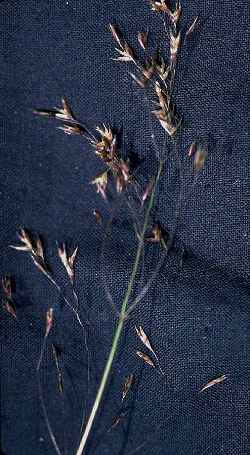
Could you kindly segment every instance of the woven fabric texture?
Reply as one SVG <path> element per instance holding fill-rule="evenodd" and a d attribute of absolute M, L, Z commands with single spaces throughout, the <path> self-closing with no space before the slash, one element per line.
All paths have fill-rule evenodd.
<path fill-rule="evenodd" d="M 102 230 L 93 220 L 93 209 L 100 210 L 107 219 L 109 208 L 88 182 L 103 168 L 98 159 L 91 158 L 89 147 L 77 137 L 70 137 L 55 129 L 54 122 L 33 116 L 32 109 L 59 106 L 64 95 L 78 116 L 91 127 L 103 122 L 122 130 L 122 146 L 125 153 L 134 152 L 138 155 L 145 183 L 155 174 L 156 162 L 151 137 L 150 114 L 141 92 L 132 81 L 126 67 L 111 60 L 115 53 L 113 40 L 108 29 L 108 23 L 116 23 L 131 43 L 136 43 L 138 31 L 150 29 L 150 46 L 167 39 L 160 19 L 143 0 L 2 0 L 0 4 L 1 175 L 0 180 L 1 214 L 0 231 L 2 276 L 8 273 L 14 277 L 18 323 L 2 308 L 0 314 L 1 419 L 0 446 L 2 455 L 51 455 L 55 452 L 48 433 L 39 399 L 36 368 L 45 330 L 45 315 L 48 308 L 54 307 L 55 324 L 49 337 L 41 369 L 41 383 L 48 415 L 63 455 L 76 454 L 82 420 L 89 413 L 110 347 L 116 318 L 108 302 L 103 281 L 104 274 L 114 300 L 120 306 L 136 250 L 136 240 L 129 217 L 121 201 L 115 206 L 115 221 L 101 261 Z M 199 27 L 182 51 L 179 62 L 175 91 L 176 104 L 186 123 L 176 154 L 182 160 L 191 142 L 200 137 L 209 151 L 205 167 L 193 183 L 189 167 L 184 165 L 181 178 L 174 154 L 164 171 L 157 194 L 156 219 L 168 230 L 174 229 L 176 205 L 179 191 L 185 196 L 176 235 L 176 248 L 165 260 L 153 285 L 126 326 L 109 385 L 87 447 L 86 454 L 106 455 L 220 455 L 248 455 L 250 423 L 250 354 L 249 179 L 250 159 L 249 118 L 250 94 L 249 73 L 250 7 L 248 1 L 182 0 L 184 24 L 190 23 L 194 17 L 200 16 Z M 88 338 L 92 379 L 87 387 L 87 357 L 83 331 L 57 291 L 35 267 L 27 255 L 10 249 L 9 245 L 17 244 L 16 231 L 22 226 L 41 235 L 46 246 L 46 256 L 55 276 L 68 296 L 72 298 L 69 284 L 56 253 L 56 240 L 80 247 L 76 265 L 76 289 L 79 299 L 81 317 L 90 320 Z M 134 330 L 135 324 L 142 325 L 150 338 L 159 357 L 164 376 L 143 363 L 136 355 L 136 350 L 143 350 Z M 128 398 L 126 415 L 116 427 L 111 429 L 112 420 L 119 410 L 124 377 L 135 374 L 135 385 Z M 149 279 L 157 264 L 159 252 L 150 244 L 143 268 L 144 284 Z M 64 380 L 64 396 L 60 395 L 52 343 L 57 347 Z M 199 394 L 203 385 L 224 374 L 228 377 L 223 382 Z M 153 121 L 156 140 L 160 144 L 163 138 L 161 127 Z"/>

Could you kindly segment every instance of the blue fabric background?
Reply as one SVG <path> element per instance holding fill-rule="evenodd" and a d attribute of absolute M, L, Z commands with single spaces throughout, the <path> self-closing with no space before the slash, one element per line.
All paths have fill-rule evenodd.
<path fill-rule="evenodd" d="M 6 455 L 54 454 L 39 404 L 34 366 L 38 358 L 44 332 L 44 319 L 47 308 L 54 306 L 57 321 L 50 338 L 62 351 L 60 361 L 64 374 L 66 395 L 63 403 L 58 394 L 56 371 L 49 343 L 42 369 L 42 379 L 48 413 L 64 455 L 75 453 L 86 393 L 86 355 L 81 331 L 56 292 L 34 267 L 27 256 L 9 249 L 8 245 L 16 243 L 16 231 L 21 225 L 40 233 L 45 241 L 47 256 L 56 277 L 67 288 L 67 280 L 56 256 L 55 240 L 66 241 L 72 246 L 79 245 L 80 250 L 76 268 L 76 285 L 83 317 L 88 314 L 91 324 L 89 336 L 92 376 L 86 411 L 89 411 L 110 345 L 115 319 L 106 299 L 100 276 L 101 229 L 93 223 L 92 211 L 96 208 L 105 212 L 105 205 L 88 183 L 101 168 L 98 160 L 90 158 L 88 147 L 76 137 L 68 137 L 56 130 L 53 123 L 33 116 L 32 109 L 60 105 L 61 96 L 66 96 L 75 112 L 91 126 L 105 122 L 123 129 L 124 151 L 134 150 L 144 160 L 143 171 L 146 180 L 153 175 L 155 167 L 154 152 L 150 139 L 149 116 L 140 92 L 131 81 L 125 67 L 110 60 L 114 55 L 114 44 L 108 30 L 109 22 L 118 24 L 132 43 L 138 31 L 150 27 L 152 45 L 164 37 L 160 20 L 143 0 L 67 0 L 5 0 L 0 3 L 1 177 L 1 271 L 15 276 L 19 325 L 5 312 L 1 310 L 1 450 Z M 182 157 L 190 143 L 199 136 L 207 143 L 209 153 L 205 169 L 193 187 L 189 168 L 185 169 L 182 183 L 174 158 L 162 178 L 157 204 L 157 217 L 166 228 L 171 228 L 179 189 L 192 188 L 183 208 L 177 236 L 188 252 L 182 268 L 178 254 L 171 254 L 164 263 L 157 280 L 126 329 L 122 344 L 114 366 L 114 375 L 93 432 L 87 453 L 125 455 L 136 453 L 150 455 L 245 455 L 249 454 L 249 432 L 250 428 L 249 391 L 250 380 L 249 283 L 249 172 L 250 166 L 249 141 L 249 15 L 249 1 L 182 0 L 185 24 L 199 14 L 201 25 L 182 53 L 178 73 L 176 102 L 187 123 L 178 152 Z M 127 279 L 136 245 L 130 226 L 123 212 L 106 247 L 105 270 L 114 299 L 119 304 Z M 134 353 L 141 346 L 134 334 L 134 323 L 141 324 L 150 336 L 166 374 L 163 378 L 147 366 L 143 366 Z M 113 430 L 107 432 L 118 409 L 124 377 L 132 372 L 136 375 L 136 384 L 128 402 L 130 410 L 128 418 Z M 226 381 L 202 394 L 198 393 L 202 386 L 223 373 L 227 375 Z M 144 268 L 145 280 L 157 259 L 151 248 Z M 155 123 L 157 141 L 162 142 L 162 132 Z"/>

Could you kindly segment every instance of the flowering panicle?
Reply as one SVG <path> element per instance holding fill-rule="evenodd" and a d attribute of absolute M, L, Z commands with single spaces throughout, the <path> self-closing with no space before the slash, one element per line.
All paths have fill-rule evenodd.
<path fill-rule="evenodd" d="M 116 144 L 117 140 L 116 137 L 110 127 L 108 127 L 104 124 L 103 123 L 103 127 L 96 127 L 96 131 L 100 134 L 98 138 L 93 137 L 90 141 L 93 147 L 96 154 L 107 163 L 108 163 L 113 160 L 116 150 Z"/>
<path fill-rule="evenodd" d="M 54 109 L 50 110 L 44 110 L 40 109 L 34 110 L 34 113 L 42 116 L 49 117 L 53 117 L 59 120 L 61 120 L 74 123 L 76 120 L 72 110 L 71 109 L 65 98 L 62 98 L 62 108 L 55 107 Z"/>
<path fill-rule="evenodd" d="M 139 67 L 139 71 L 135 75 L 134 73 L 130 73 L 131 76 L 134 80 L 140 87 L 145 89 L 146 88 L 153 77 L 156 71 L 156 61 L 155 57 L 151 57 L 150 59 L 146 59 L 143 65 Z M 138 70 L 138 65 L 137 68 Z"/>
<path fill-rule="evenodd" d="M 108 177 L 111 173 L 115 179 L 116 185 L 116 189 L 119 194 L 126 189 L 127 185 L 131 182 L 132 178 L 130 171 L 130 164 L 128 159 L 126 161 L 119 157 L 117 146 L 117 138 L 111 128 L 104 125 L 101 127 L 97 127 L 96 129 L 99 134 L 99 138 L 94 138 L 90 140 L 95 152 L 104 162 L 107 165 L 108 169 L 103 172 L 95 177 L 91 182 L 96 185 L 97 192 L 105 199 L 107 198 L 106 191 L 108 183 Z"/>
<path fill-rule="evenodd" d="M 55 108 L 51 110 L 35 110 L 34 113 L 47 117 L 51 117 L 64 122 L 63 126 L 59 126 L 58 128 L 68 135 L 81 135 L 90 143 L 94 150 L 94 153 L 104 162 L 107 167 L 102 173 L 97 175 L 92 181 L 91 183 L 95 185 L 97 193 L 100 193 L 103 199 L 107 199 L 107 195 L 106 191 L 108 183 L 108 176 L 113 175 L 117 192 L 119 193 L 125 190 L 132 177 L 130 174 L 130 167 L 129 160 L 124 160 L 120 158 L 117 148 L 117 138 L 116 136 L 109 126 L 104 125 L 101 127 L 96 127 L 97 136 L 87 129 L 87 127 L 77 120 L 71 108 L 64 98 L 62 100 L 62 108 Z M 114 26 L 110 26 L 112 34 L 119 44 L 121 40 Z M 35 254 L 31 254 L 33 260 L 42 264 L 42 256 L 40 255 L 39 262 L 37 258 L 39 255 Z M 33 245 L 28 248 L 26 244 L 24 246 L 15 248 L 32 252 Z M 128 54 L 132 55 L 132 52 L 126 42 L 124 48 Z"/>
<path fill-rule="evenodd" d="M 181 125 L 182 120 L 177 118 L 175 112 L 174 106 L 172 105 L 171 100 L 168 93 L 163 90 L 158 82 L 156 82 L 155 87 L 155 92 L 158 98 L 158 103 L 159 109 L 151 111 L 156 117 L 169 136 L 173 137 L 176 133 Z"/>
<path fill-rule="evenodd" d="M 170 61 L 171 65 L 175 65 L 176 63 L 178 50 L 179 50 L 181 40 L 181 36 L 180 32 L 176 35 L 171 32 L 170 33 Z"/>
<path fill-rule="evenodd" d="M 161 79 L 162 80 L 164 81 L 169 77 L 170 73 L 170 68 L 166 63 L 163 57 L 162 56 L 158 56 L 158 60 L 156 63 L 156 69 L 157 73 Z"/>
<path fill-rule="evenodd" d="M 101 194 L 102 198 L 105 200 L 107 199 L 106 188 L 107 190 L 108 178 L 108 171 L 104 171 L 96 176 L 92 181 L 91 183 L 94 185 L 96 185 L 96 192 Z"/>
<path fill-rule="evenodd" d="M 151 7 L 152 10 L 156 12 L 163 13 L 167 14 L 172 24 L 177 25 L 181 15 L 182 10 L 180 1 L 178 0 L 176 2 L 175 10 L 171 10 L 169 3 L 167 0 L 149 0 Z"/>
<path fill-rule="evenodd" d="M 135 71 L 130 73 L 133 80 L 145 91 L 151 90 L 154 100 L 149 99 L 155 107 L 151 112 L 165 131 L 164 150 L 167 146 L 166 136 L 174 139 L 182 124 L 182 120 L 176 111 L 173 101 L 176 70 L 181 48 L 187 37 L 193 33 L 198 23 L 198 17 L 195 18 L 187 30 L 183 31 L 180 27 L 182 11 L 180 0 L 176 0 L 174 9 L 168 0 L 147 0 L 152 10 L 162 16 L 168 39 L 168 51 L 161 55 L 160 45 L 153 56 L 148 54 L 148 43 L 149 31 L 138 31 L 136 39 L 137 45 L 141 48 L 137 51 L 125 40 L 116 26 L 110 23 L 109 27 L 116 44 L 116 56 L 113 60 L 134 65 Z M 159 182 L 166 160 L 156 151 L 159 165 L 156 177 L 150 180 L 143 192 L 136 185 L 134 194 L 129 193 L 126 199 L 133 216 L 133 224 L 138 240 L 138 244 L 132 269 L 128 279 L 128 285 L 121 302 L 119 317 L 111 348 L 97 394 L 77 450 L 77 455 L 82 455 L 104 394 L 112 369 L 125 322 L 130 314 L 148 291 L 162 265 L 162 258 L 148 281 L 135 299 L 136 289 L 136 280 L 141 269 L 141 264 L 144 260 L 144 250 L 149 242 L 163 247 L 167 252 L 171 247 L 177 227 L 169 234 L 152 216 Z M 92 179 L 91 183 L 104 200 L 107 200 L 109 184 L 113 184 L 118 194 L 127 190 L 130 183 L 135 183 L 139 186 L 132 173 L 130 160 L 124 158 L 120 152 L 116 133 L 110 126 L 104 124 L 91 130 L 76 118 L 67 101 L 62 97 L 62 106 L 47 110 L 34 110 L 36 114 L 62 122 L 58 128 L 66 134 L 81 136 L 89 142 L 93 154 L 103 162 L 104 169 Z M 74 313 L 82 328 L 84 328 L 77 311 L 64 294 L 46 265 L 42 243 L 39 237 L 33 238 L 22 228 L 18 234 L 21 245 L 11 247 L 17 250 L 28 252 L 37 267 L 54 285 L 66 303 Z M 135 355 L 152 368 L 163 373 L 157 354 L 147 334 L 142 326 L 135 326 L 136 334 L 148 354 L 138 350 Z M 72 285 L 72 293 L 78 306 L 79 300 L 74 288 L 74 266 L 78 248 L 69 256 L 64 243 L 58 246 L 58 255 L 66 271 Z M 202 169 L 208 152 L 196 141 L 190 145 L 187 155 L 191 160 L 196 173 Z M 128 409 L 122 409 L 135 378 L 131 373 L 125 380 L 123 386 L 120 411 L 113 422 L 112 429 L 128 414 Z M 16 319 L 16 312 L 12 296 L 11 280 L 6 276 L 2 282 L 5 298 L 5 308 Z M 53 308 L 49 308 L 46 314 L 46 323 L 44 341 L 37 368 L 38 373 L 43 358 L 46 342 L 54 323 Z M 63 384 L 55 347 L 53 348 L 58 372 L 58 384 L 60 393 L 63 393 Z M 48 421 L 45 408 L 45 416 L 51 439 L 57 452 L 60 453 Z M 222 376 L 208 383 L 202 390 L 224 381 L 226 377 Z M 182 199 L 181 187 L 176 213 L 176 226 L 178 221 Z M 101 213 L 94 209 L 93 214 L 97 222 L 104 225 Z M 87 332 L 85 332 L 85 344 L 88 360 L 88 382 L 89 380 L 89 352 L 87 340 Z M 104 290 L 113 305 L 113 299 L 107 285 Z M 143 224 L 137 215 L 136 209 L 143 214 Z M 156 148 L 158 148 L 154 132 L 150 132 Z M 135 197 L 138 205 L 134 208 Z M 172 147 L 176 153 L 176 147 Z"/>
<path fill-rule="evenodd" d="M 42 243 L 40 238 L 39 237 L 33 238 L 31 238 L 29 234 L 26 230 L 22 228 L 18 233 L 18 237 L 22 244 L 22 245 L 15 246 L 11 245 L 10 247 L 16 250 L 21 251 L 28 252 L 37 268 L 44 274 L 47 276 L 50 275 L 47 265 L 46 266 L 44 255 Z"/>
<path fill-rule="evenodd" d="M 134 49 L 130 46 L 128 44 L 125 40 L 121 39 L 121 35 L 117 28 L 114 25 L 110 24 L 110 29 L 113 37 L 116 41 L 119 44 L 120 48 L 115 48 L 118 53 L 120 54 L 117 58 L 113 58 L 113 60 L 132 63 L 136 66 L 136 70 L 140 73 L 139 75 L 133 74 L 135 73 L 130 73 L 131 76 L 137 83 L 141 88 L 145 88 L 152 77 L 155 71 L 155 63 L 153 58 L 145 61 L 142 66 L 136 56 Z M 148 42 L 149 31 L 144 32 L 138 32 L 137 39 L 140 46 L 145 52 Z"/>
<path fill-rule="evenodd" d="M 119 56 L 113 59 L 114 60 L 125 62 L 132 62 L 135 60 L 135 56 L 134 51 L 124 39 L 122 38 L 120 33 L 118 29 L 113 24 L 109 24 L 110 30 L 113 37 L 119 46 L 119 48 L 116 48 L 117 53 L 118 51 Z"/>
<path fill-rule="evenodd" d="M 78 249 L 78 247 L 77 246 L 72 254 L 73 255 L 68 256 L 64 242 L 62 245 L 58 247 L 58 255 L 62 263 L 65 268 L 71 282 L 73 285 L 74 279 L 74 264 L 76 257 Z"/>
<path fill-rule="evenodd" d="M 62 97 L 62 107 L 58 108 L 58 106 L 51 110 L 45 109 L 38 109 L 34 110 L 35 114 L 45 117 L 50 117 L 63 122 L 63 126 L 59 126 L 58 129 L 62 130 L 65 134 L 70 135 L 80 135 L 88 137 L 92 135 L 91 134 L 85 125 L 78 121 L 75 116 L 67 101 Z"/>
<path fill-rule="evenodd" d="M 133 63 L 136 68 L 136 72 L 130 72 L 132 79 L 143 89 L 147 89 L 149 85 L 154 87 L 154 91 L 158 99 L 160 109 L 154 110 L 152 112 L 158 120 L 161 125 L 170 137 L 174 137 L 182 123 L 181 119 L 176 115 L 172 100 L 174 82 L 176 70 L 178 54 L 182 44 L 182 33 L 179 25 L 182 13 L 181 1 L 177 0 L 174 9 L 170 6 L 170 2 L 166 0 L 148 0 L 153 11 L 164 15 L 164 24 L 167 17 L 169 25 L 169 61 L 167 64 L 161 54 L 157 50 L 157 56 L 146 59 L 142 64 L 138 59 L 134 51 L 121 37 L 121 34 L 115 26 L 110 25 L 111 32 L 119 47 L 118 51 L 120 55 L 116 60 Z M 138 32 L 137 38 L 141 48 L 145 51 L 147 46 L 148 38 L 148 31 L 146 32 Z M 195 18 L 185 35 L 190 35 L 197 26 L 198 18 Z"/>

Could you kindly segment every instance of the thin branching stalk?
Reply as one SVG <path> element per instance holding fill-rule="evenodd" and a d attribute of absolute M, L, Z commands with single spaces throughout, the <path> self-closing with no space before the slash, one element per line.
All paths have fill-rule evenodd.
<path fill-rule="evenodd" d="M 63 293 L 62 289 L 61 288 L 53 278 L 48 274 L 46 274 L 46 276 L 50 282 L 51 283 L 53 284 L 63 299 L 66 304 L 71 310 L 74 313 L 79 324 L 82 328 L 84 330 L 86 330 L 83 325 L 78 312 L 72 305 Z M 76 301 L 76 297 L 74 289 L 73 292 L 74 298 Z M 78 299 L 77 300 L 78 302 Z M 87 323 L 88 325 L 88 322 Z"/>
<path fill-rule="evenodd" d="M 23 354 L 24 358 L 29 362 L 31 362 L 34 367 L 36 374 L 38 389 L 38 395 L 42 410 L 45 422 L 51 441 L 55 450 L 58 455 L 63 455 L 57 443 L 48 415 L 45 403 L 41 381 L 40 376 L 40 371 L 46 347 L 48 336 L 52 326 L 53 315 L 53 311 L 51 308 L 47 313 L 47 320 L 46 331 L 43 340 L 38 361 L 36 365 L 31 358 L 26 356 Z M 11 282 L 9 278 L 4 278 L 3 281 L 4 290 L 5 294 L 7 293 L 6 297 L 12 302 L 12 287 Z M 25 334 L 22 331 L 22 327 L 14 312 L 15 307 L 13 306 L 11 307 L 12 311 L 8 310 L 9 314 L 14 317 L 17 324 L 20 329 L 22 337 L 26 338 L 26 340 L 29 345 L 29 341 Z"/>
<path fill-rule="evenodd" d="M 53 309 L 51 308 L 47 311 L 46 318 L 46 329 L 43 340 L 42 346 L 40 352 L 39 358 L 36 366 L 36 370 L 38 389 L 39 398 L 45 421 L 48 432 L 52 443 L 55 450 L 58 455 L 63 455 L 59 447 L 51 425 L 48 415 L 47 409 L 45 403 L 41 381 L 40 376 L 41 365 L 43 360 L 47 343 L 47 340 L 53 324 Z"/>
<path fill-rule="evenodd" d="M 126 313 L 126 318 L 128 318 L 131 313 L 135 310 L 141 301 L 147 293 L 155 281 L 161 268 L 166 257 L 168 253 L 169 249 L 166 249 L 162 254 L 162 255 L 158 262 L 156 267 L 148 281 L 142 289 L 139 294 L 132 303 L 128 309 Z"/>
<path fill-rule="evenodd" d="M 37 370 L 37 380 L 39 396 L 40 401 L 47 429 L 48 430 L 51 441 L 55 450 L 58 455 L 62 455 L 62 453 L 58 445 L 53 431 L 51 425 L 48 415 L 46 406 L 44 400 L 42 387 L 40 377 L 40 372 L 41 371 Z"/>
<path fill-rule="evenodd" d="M 138 244 L 138 246 L 134 263 L 127 290 L 123 300 L 118 324 L 115 331 L 111 348 L 103 373 L 103 374 L 93 406 L 83 435 L 81 439 L 80 444 L 75 455 L 82 455 L 97 413 L 105 390 L 107 385 L 114 360 L 116 354 L 126 318 L 126 314 L 129 302 L 140 263 L 140 261 L 144 246 L 144 239 L 148 225 L 151 211 L 154 201 L 156 190 L 163 166 L 163 162 L 161 160 L 155 182 L 154 188 L 151 194 L 148 205 L 140 238 Z"/>

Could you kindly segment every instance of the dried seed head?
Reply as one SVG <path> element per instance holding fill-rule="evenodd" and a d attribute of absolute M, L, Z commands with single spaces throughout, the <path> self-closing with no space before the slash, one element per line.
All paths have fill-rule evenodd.
<path fill-rule="evenodd" d="M 147 31 L 145 32 L 139 32 L 138 35 L 138 41 L 141 47 L 145 50 L 147 46 L 148 42 L 148 36 L 149 32 Z"/>
<path fill-rule="evenodd" d="M 177 25 L 181 16 L 182 8 L 181 9 L 181 4 L 179 0 L 177 0 L 176 5 L 175 11 L 173 11 L 173 12 L 169 10 L 168 13 L 170 19 L 173 25 Z"/>
<path fill-rule="evenodd" d="M 16 309 L 14 304 L 13 301 L 9 300 L 10 301 L 4 301 L 3 303 L 3 307 L 10 315 L 16 319 L 17 319 Z"/>
<path fill-rule="evenodd" d="M 159 102 L 162 107 L 160 110 L 156 110 L 151 112 L 156 116 L 159 121 L 161 125 L 167 132 L 171 137 L 175 136 L 182 123 L 182 119 L 181 118 L 178 122 L 174 115 L 173 110 L 169 110 L 171 109 L 170 104 L 170 99 L 164 99 L 164 97 L 158 94 L 159 100 Z"/>
<path fill-rule="evenodd" d="M 62 262 L 64 266 L 65 268 L 68 262 L 68 260 L 66 252 L 65 244 L 63 242 L 62 246 L 59 246 L 58 249 L 58 255 Z"/>
<path fill-rule="evenodd" d="M 46 117 L 55 117 L 56 112 L 53 110 L 38 109 L 34 109 L 33 112 L 34 114 Z"/>
<path fill-rule="evenodd" d="M 136 333 L 139 338 L 144 345 L 153 355 L 157 361 L 160 369 L 161 373 L 164 374 L 159 361 L 158 357 L 151 344 L 149 339 L 141 325 L 139 328 L 135 327 Z"/>
<path fill-rule="evenodd" d="M 50 110 L 43 110 L 39 109 L 33 111 L 34 113 L 42 116 L 53 117 L 57 119 L 65 121 L 74 122 L 75 118 L 73 113 L 69 105 L 65 99 L 66 98 L 62 98 L 62 108 L 59 108 L 55 107 L 54 109 Z"/>
<path fill-rule="evenodd" d="M 224 381 L 227 377 L 224 373 L 223 375 L 217 378 L 210 381 L 204 386 L 202 387 L 203 388 L 199 391 L 202 392 L 207 389 L 217 384 L 224 382 Z"/>
<path fill-rule="evenodd" d="M 203 169 L 207 156 L 207 151 L 203 149 L 199 146 L 198 147 L 195 153 L 194 158 L 194 167 L 196 171 L 199 171 Z"/>
<path fill-rule="evenodd" d="M 78 124 L 74 125 L 68 125 L 64 124 L 66 125 L 60 126 L 57 128 L 61 130 L 66 134 L 69 135 L 83 135 L 86 131 L 83 127 Z"/>
<path fill-rule="evenodd" d="M 70 107 L 67 102 L 63 97 L 62 99 L 62 108 L 59 108 L 55 107 L 55 116 L 57 119 L 69 121 L 75 120 L 73 113 Z"/>
<path fill-rule="evenodd" d="M 146 61 L 146 63 L 143 69 L 142 68 L 142 73 L 144 77 L 148 80 L 150 80 L 153 76 L 155 72 L 156 67 L 156 63 L 154 58 L 149 59 L 151 60 Z"/>
<path fill-rule="evenodd" d="M 146 363 L 152 367 L 155 368 L 155 365 L 151 358 L 147 355 L 143 353 L 140 351 L 136 351 L 137 356 L 139 357 Z"/>
<path fill-rule="evenodd" d="M 161 242 L 162 238 L 163 238 L 162 231 L 162 230 L 159 224 L 156 224 L 153 228 L 151 236 L 146 238 L 147 241 L 155 243 Z"/>
<path fill-rule="evenodd" d="M 73 284 L 74 280 L 74 263 L 78 249 L 78 247 L 76 247 L 72 255 L 70 256 L 67 255 L 66 248 L 65 244 L 63 243 L 62 245 L 58 247 L 58 255 L 61 261 L 64 266 L 72 284 Z"/>
<path fill-rule="evenodd" d="M 141 205 L 142 206 L 143 206 L 145 202 L 148 198 L 152 192 L 153 188 L 154 188 L 155 180 L 156 179 L 152 179 L 147 186 L 142 196 Z"/>
<path fill-rule="evenodd" d="M 199 16 L 197 16 L 193 21 L 189 28 L 188 29 L 186 33 L 186 36 L 188 36 L 192 34 L 198 25 L 199 21 Z"/>
<path fill-rule="evenodd" d="M 140 339 L 143 344 L 152 352 L 154 352 L 149 340 L 147 336 L 142 327 L 143 326 L 139 326 L 139 328 L 135 327 L 136 333 L 137 335 Z"/>
<path fill-rule="evenodd" d="M 36 256 L 32 254 L 31 257 L 35 265 L 44 275 L 48 276 L 50 275 L 48 271 L 48 269 L 44 261 L 41 257 L 37 256 Z"/>
<path fill-rule="evenodd" d="M 2 286 L 5 296 L 5 298 L 3 302 L 3 307 L 10 315 L 16 319 L 17 319 L 16 308 L 14 302 L 12 298 L 12 285 L 11 280 L 9 276 L 6 276 L 2 278 Z"/>
<path fill-rule="evenodd" d="M 117 140 L 116 136 L 112 131 L 110 127 L 103 126 L 102 128 L 98 127 L 96 129 L 101 137 L 97 139 L 92 139 L 91 142 L 95 149 L 95 153 L 103 160 L 108 167 L 108 169 L 97 176 L 91 183 L 96 185 L 97 190 L 98 194 L 100 192 L 103 198 L 106 199 L 106 190 L 108 182 L 108 172 L 112 173 L 116 183 L 116 188 L 118 193 L 122 192 L 131 179 L 130 170 L 130 165 L 129 160 L 124 160 L 120 158 L 117 153 Z"/>
<path fill-rule="evenodd" d="M 7 299 L 11 299 L 12 297 L 12 287 L 11 280 L 9 276 L 6 276 L 2 278 L 2 286 L 5 296 Z"/>
<path fill-rule="evenodd" d="M 165 13 L 167 14 L 170 20 L 173 25 L 177 26 L 178 22 L 180 18 L 182 9 L 181 6 L 180 1 L 178 0 L 176 2 L 175 10 L 173 12 L 170 7 L 169 1 L 165 0 L 148 0 L 150 1 L 151 9 L 156 12 Z"/>
<path fill-rule="evenodd" d="M 29 234 L 26 230 L 22 228 L 17 234 L 18 237 L 23 244 L 24 245 L 16 246 L 11 245 L 11 248 L 15 249 L 19 251 L 24 251 L 28 252 L 33 255 L 39 257 L 43 260 L 44 258 L 43 249 L 41 241 L 39 237 L 32 239 L 31 238 Z"/>
<path fill-rule="evenodd" d="M 122 398 L 122 403 L 125 400 L 128 394 L 129 390 L 130 390 L 134 380 L 134 375 L 132 374 L 130 374 L 125 380 L 123 387 Z"/>
<path fill-rule="evenodd" d="M 100 212 L 96 210 L 95 211 L 94 209 L 93 214 L 97 223 L 102 224 L 102 216 Z"/>
<path fill-rule="evenodd" d="M 10 247 L 16 250 L 21 251 L 28 252 L 37 268 L 45 275 L 48 277 L 50 274 L 47 266 L 44 259 L 44 255 L 42 243 L 39 237 L 37 236 L 36 238 L 32 239 L 29 234 L 25 229 L 21 229 L 19 233 L 17 234 L 23 245 L 17 246 L 15 246 L 11 245 Z"/>
<path fill-rule="evenodd" d="M 134 53 L 133 49 L 129 46 L 127 42 L 125 42 L 124 45 L 124 49 L 127 54 L 128 55 L 130 56 L 133 61 L 134 59 Z"/>
<path fill-rule="evenodd" d="M 59 127 L 58 128 L 68 135 L 80 135 L 84 136 L 89 142 L 92 138 L 92 134 L 85 125 L 79 122 L 74 115 L 72 110 L 66 100 L 62 97 L 62 107 L 57 108 L 57 107 L 51 110 L 43 110 L 39 109 L 34 111 L 34 113 L 42 116 L 51 117 L 64 123 L 64 125 Z"/>
<path fill-rule="evenodd" d="M 42 243 L 40 238 L 38 236 L 35 240 L 35 249 L 36 255 L 43 259 L 44 259 L 44 256 Z"/>
<path fill-rule="evenodd" d="M 69 118 L 73 119 L 74 117 L 73 113 L 66 99 L 64 98 L 62 98 L 62 107 L 63 105 L 62 109 L 58 109 L 58 111 L 67 116 L 67 118 Z"/>
<path fill-rule="evenodd" d="M 99 133 L 103 140 L 105 138 L 109 145 L 112 143 L 113 139 L 113 133 L 110 127 L 108 125 L 108 127 L 104 124 L 103 123 L 103 127 L 96 127 L 96 131 Z"/>
<path fill-rule="evenodd" d="M 77 246 L 70 257 L 69 255 L 68 262 L 71 269 L 72 270 L 73 270 L 75 259 L 78 251 L 78 247 Z"/>
<path fill-rule="evenodd" d="M 124 180 L 121 175 L 118 175 L 116 179 L 116 190 L 118 194 L 122 193 L 124 189 Z"/>
<path fill-rule="evenodd" d="M 130 165 L 129 160 L 123 161 L 125 160 L 121 159 L 119 161 L 119 168 L 124 179 L 125 183 L 127 183 L 129 181 L 130 177 Z"/>
<path fill-rule="evenodd" d="M 116 149 L 116 137 L 112 131 L 110 127 L 108 127 L 104 124 L 103 123 L 103 127 L 97 127 L 96 130 L 99 134 L 101 138 L 95 138 L 90 140 L 91 143 L 95 150 L 95 153 L 106 162 L 110 161 L 114 156 Z"/>
<path fill-rule="evenodd" d="M 133 79 L 141 88 L 145 88 L 147 84 L 147 80 L 144 78 L 138 78 L 135 74 L 131 73 L 130 74 L 130 75 Z"/>
<path fill-rule="evenodd" d="M 158 0 L 160 1 L 153 0 L 149 0 L 150 6 L 151 4 L 151 9 L 156 12 L 161 12 L 168 13 L 170 10 L 168 2 L 165 1 L 167 0 Z"/>
<path fill-rule="evenodd" d="M 92 181 L 91 183 L 95 185 L 96 185 L 96 189 L 97 193 L 100 193 L 103 198 L 104 199 L 106 200 L 107 199 L 106 190 L 108 182 L 108 171 L 104 171 L 96 176 Z"/>
<path fill-rule="evenodd" d="M 166 64 L 163 57 L 161 57 L 157 60 L 159 60 L 156 64 L 156 69 L 161 79 L 165 81 L 168 77 L 170 73 L 170 67 L 166 65 Z"/>
<path fill-rule="evenodd" d="M 188 151 L 188 156 L 191 157 L 193 156 L 197 149 L 197 143 L 195 140 L 191 145 Z"/>
<path fill-rule="evenodd" d="M 166 114 L 165 110 L 161 109 L 161 110 L 152 111 L 152 115 L 153 113 L 157 118 L 162 126 L 168 134 L 169 136 L 174 137 L 181 125 L 182 121 L 181 119 L 176 124 L 176 119 L 175 119 L 170 111 L 169 110 Z"/>
<path fill-rule="evenodd" d="M 182 120 L 181 120 L 175 125 L 170 121 L 168 119 L 164 118 L 165 119 L 159 119 L 161 125 L 169 135 L 170 136 L 172 137 L 175 136 L 180 126 L 181 126 Z"/>
<path fill-rule="evenodd" d="M 109 24 L 109 27 L 112 35 L 115 40 L 119 45 L 121 47 L 123 47 L 122 44 L 119 29 L 118 31 L 117 27 L 111 24 Z"/>
<path fill-rule="evenodd" d="M 170 58 L 171 64 L 175 64 L 176 63 L 177 55 L 180 45 L 181 40 L 181 36 L 180 31 L 176 37 L 171 31 L 170 36 Z"/>
<path fill-rule="evenodd" d="M 158 95 L 159 104 L 161 108 L 164 113 L 169 110 L 170 99 L 168 93 L 167 93 L 164 91 L 162 89 L 159 83 L 157 81 L 155 84 L 155 90 L 157 97 Z"/>
<path fill-rule="evenodd" d="M 114 59 L 112 59 L 118 61 L 129 62 L 134 61 L 134 53 L 131 47 L 125 42 L 124 46 L 120 49 L 115 48 L 116 50 L 120 55 L 120 56 Z"/>
<path fill-rule="evenodd" d="M 47 311 L 46 316 L 46 329 L 45 336 L 47 337 L 52 327 L 53 321 L 53 308 L 51 308 Z"/>
<path fill-rule="evenodd" d="M 25 229 L 22 228 L 17 234 L 17 235 L 19 239 L 23 244 L 24 245 L 16 246 L 11 245 L 11 248 L 15 249 L 19 251 L 26 251 L 32 253 L 33 251 L 33 247 L 32 242 L 28 233 Z"/>
<path fill-rule="evenodd" d="M 131 181 L 130 168 L 129 160 L 125 161 L 123 159 L 119 159 L 112 165 L 112 169 L 114 173 L 116 180 L 116 187 L 117 193 L 119 193 L 123 192 L 126 188 L 128 183 Z"/>

